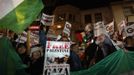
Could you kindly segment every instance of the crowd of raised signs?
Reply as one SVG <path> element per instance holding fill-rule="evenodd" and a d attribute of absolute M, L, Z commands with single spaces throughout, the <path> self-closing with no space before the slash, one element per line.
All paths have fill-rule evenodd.
<path fill-rule="evenodd" d="M 102 29 L 97 30 L 100 32 L 98 33 L 96 33 L 97 31 L 95 32 L 91 24 L 88 24 L 85 28 L 84 32 L 86 39 L 82 38 L 82 42 L 81 43 L 79 39 L 78 41 L 80 42 L 71 43 L 70 54 L 69 58 L 67 61 L 67 62 L 70 66 L 70 70 L 72 71 L 76 71 L 89 68 L 91 66 L 95 64 L 109 55 L 115 51 L 121 48 L 125 51 L 129 50 L 130 51 L 134 51 L 134 36 L 126 36 L 124 39 L 122 35 L 119 35 L 118 31 L 113 33 L 112 35 L 108 35 L 108 34 L 102 31 L 102 33 L 100 30 Z M 8 35 L 7 36 L 11 42 L 14 48 L 20 57 L 24 64 L 25 64 L 28 66 L 25 70 L 28 74 L 33 75 L 40 75 L 43 73 L 44 61 L 45 49 L 45 45 L 44 47 L 46 41 L 47 41 L 46 37 L 42 38 L 41 35 L 39 39 L 41 41 L 37 44 L 30 47 L 30 51 L 27 50 L 27 42 L 20 42 L 22 43 L 16 42 L 16 40 L 18 37 L 18 35 L 11 31 L 8 31 Z M 61 41 L 70 42 L 70 39 L 65 35 L 61 35 L 61 38 L 55 41 Z M 39 30 L 39 33 L 45 33 L 45 31 L 41 30 Z M 84 43 L 84 47 L 80 46 Z M 94 33 L 95 34 L 97 35 L 95 37 Z M 53 41 L 55 40 L 51 40 Z"/>

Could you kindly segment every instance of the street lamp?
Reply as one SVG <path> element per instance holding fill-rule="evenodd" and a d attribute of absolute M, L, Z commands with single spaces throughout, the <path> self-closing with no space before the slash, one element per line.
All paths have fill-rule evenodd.
<path fill-rule="evenodd" d="M 59 29 L 63 27 L 61 25 L 57 25 L 57 29 Z"/>

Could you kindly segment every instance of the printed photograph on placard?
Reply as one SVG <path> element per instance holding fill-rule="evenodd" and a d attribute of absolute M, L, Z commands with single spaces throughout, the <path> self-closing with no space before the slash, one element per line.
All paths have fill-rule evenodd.
<path fill-rule="evenodd" d="M 70 71 L 69 73 L 70 70 L 70 67 L 68 63 L 69 58 L 70 54 L 70 42 L 55 41 L 47 41 L 45 53 L 45 57 L 44 68 L 43 75 L 70 75 Z"/>
<path fill-rule="evenodd" d="M 46 62 L 45 60 L 46 64 L 46 65 L 53 64 L 67 64 L 68 58 L 69 60 L 69 54 L 70 56 L 69 52 L 70 54 L 70 42 L 63 42 L 51 41 L 47 41 L 46 50 Z"/>

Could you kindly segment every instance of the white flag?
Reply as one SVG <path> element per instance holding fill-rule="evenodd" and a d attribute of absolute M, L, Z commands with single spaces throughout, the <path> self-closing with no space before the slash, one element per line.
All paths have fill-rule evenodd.
<path fill-rule="evenodd" d="M 54 15 L 50 16 L 51 15 L 47 15 L 43 13 L 42 15 L 41 22 L 43 25 L 50 26 L 54 24 Z"/>
<path fill-rule="evenodd" d="M 0 19 L 1 19 L 5 16 L 15 8 L 25 0 L 0 0 Z"/>
<path fill-rule="evenodd" d="M 68 22 L 66 22 L 64 28 L 63 32 L 67 34 L 69 36 L 70 36 L 71 24 Z"/>
<path fill-rule="evenodd" d="M 125 29 L 126 36 L 134 36 L 134 24 L 128 26 L 126 26 Z"/>
<path fill-rule="evenodd" d="M 122 20 L 118 25 L 118 30 L 120 35 L 121 35 L 126 25 L 126 21 L 124 20 Z"/>
<path fill-rule="evenodd" d="M 109 33 L 111 36 L 114 32 L 114 21 L 110 22 L 110 23 L 106 25 L 106 29 L 107 33 Z"/>

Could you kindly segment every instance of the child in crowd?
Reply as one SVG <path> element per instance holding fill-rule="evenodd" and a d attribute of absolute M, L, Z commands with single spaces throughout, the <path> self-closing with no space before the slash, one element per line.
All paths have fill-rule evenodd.
<path fill-rule="evenodd" d="M 31 60 L 29 70 L 30 75 L 42 75 L 43 71 L 43 67 L 44 61 L 43 54 L 42 49 L 43 51 L 42 47 L 38 46 L 35 46 L 31 48 L 31 51 L 30 56 Z"/>

